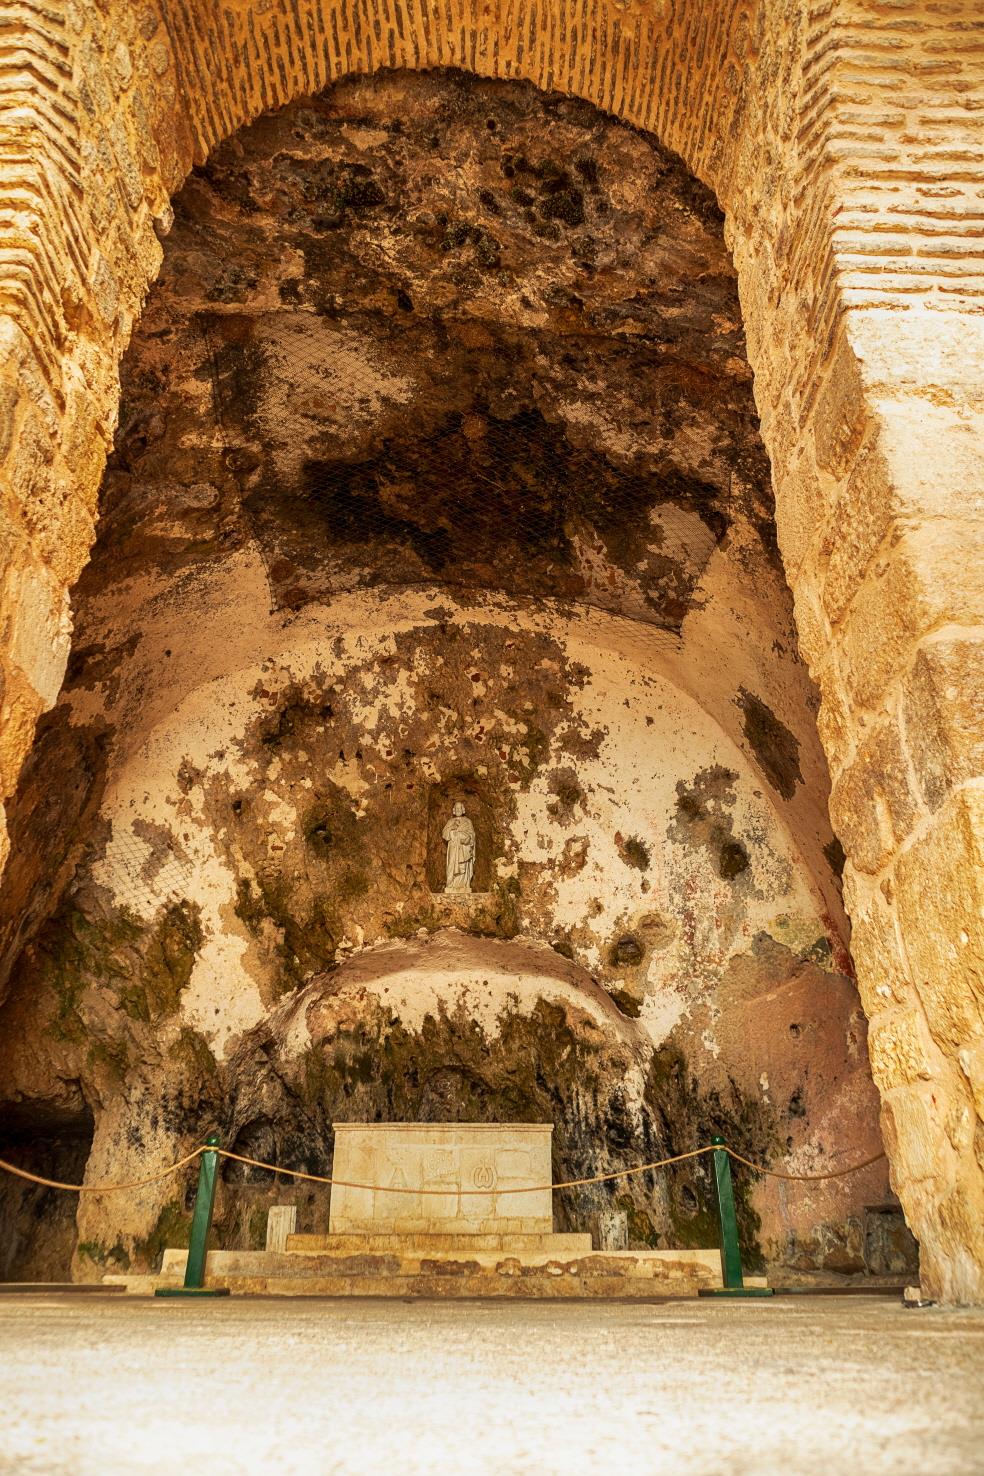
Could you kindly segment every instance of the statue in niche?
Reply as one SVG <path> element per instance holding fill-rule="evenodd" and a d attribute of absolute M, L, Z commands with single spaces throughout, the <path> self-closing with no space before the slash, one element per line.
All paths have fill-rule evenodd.
<path fill-rule="evenodd" d="M 474 870 L 476 843 L 475 830 L 471 820 L 466 815 L 464 805 L 459 801 L 454 804 L 452 817 L 445 826 L 442 835 L 447 847 L 446 876 L 445 892 L 455 894 L 470 894 Z"/>

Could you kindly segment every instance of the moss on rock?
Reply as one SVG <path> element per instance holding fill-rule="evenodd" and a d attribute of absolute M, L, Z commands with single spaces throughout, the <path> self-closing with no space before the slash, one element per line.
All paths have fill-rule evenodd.
<path fill-rule="evenodd" d="M 187 1248 L 190 1242 L 191 1214 L 185 1211 L 178 1200 L 170 1200 L 163 1206 L 151 1231 L 147 1236 L 136 1240 L 134 1244 L 134 1256 L 155 1270 L 159 1270 L 165 1248 Z"/>

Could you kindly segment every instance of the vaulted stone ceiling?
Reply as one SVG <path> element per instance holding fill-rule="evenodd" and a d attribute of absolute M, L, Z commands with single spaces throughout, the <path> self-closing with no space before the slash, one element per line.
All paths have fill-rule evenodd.
<path fill-rule="evenodd" d="M 448 74 L 352 84 L 263 119 L 218 149 L 180 194 L 160 282 L 129 359 L 117 455 L 102 499 L 117 557 L 137 556 L 147 531 L 148 498 L 228 544 L 253 534 L 263 547 L 275 604 L 293 605 L 357 583 L 426 581 L 592 601 L 678 631 L 707 561 L 737 519 L 747 522 L 772 558 L 774 535 L 767 460 L 759 440 L 735 283 L 714 200 L 659 144 L 575 100 L 546 97 L 528 85 L 484 83 Z M 184 378 L 198 379 L 198 394 L 185 394 Z"/>
<path fill-rule="evenodd" d="M 797 657 L 790 596 L 776 555 L 768 463 L 759 437 L 733 270 L 713 197 L 656 141 L 577 100 L 449 72 L 354 79 L 261 119 L 220 146 L 177 196 L 162 269 L 124 364 L 119 432 L 101 494 L 100 540 L 76 594 L 76 634 L 64 702 L 43 728 L 11 819 L 15 836 L 44 831 L 44 856 L 27 843 L 8 874 L 0 904 L 4 976 L 52 896 L 47 880 L 69 858 L 105 776 L 105 749 L 167 701 L 179 647 L 182 578 L 197 587 L 248 549 L 259 549 L 270 608 L 284 613 L 372 585 L 418 585 L 605 609 L 632 618 L 672 675 L 747 751 L 790 816 L 837 932 L 841 929 L 835 853 L 826 817 L 826 773 L 813 726 L 813 692 Z M 138 604 L 164 582 L 177 624 L 162 667 L 127 673 L 150 613 Z M 90 722 L 69 724 L 65 715 L 94 689 L 105 694 Z M 52 764 L 87 777 L 60 797 L 46 785 Z"/>

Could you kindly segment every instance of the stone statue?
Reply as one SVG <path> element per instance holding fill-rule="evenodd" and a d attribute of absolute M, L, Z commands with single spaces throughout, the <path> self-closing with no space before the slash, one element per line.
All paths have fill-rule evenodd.
<path fill-rule="evenodd" d="M 452 815 L 441 835 L 447 846 L 446 879 L 445 893 L 470 893 L 474 867 L 476 842 L 474 826 L 466 814 L 462 802 L 455 802 Z"/>

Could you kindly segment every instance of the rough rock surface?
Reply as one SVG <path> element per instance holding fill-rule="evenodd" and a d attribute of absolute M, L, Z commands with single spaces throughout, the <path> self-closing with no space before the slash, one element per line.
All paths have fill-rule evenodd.
<path fill-rule="evenodd" d="M 88 1176 L 117 1178 L 167 1160 L 214 1123 L 255 1156 L 328 1167 L 332 1115 L 556 1118 L 559 1176 L 683 1150 L 717 1130 L 757 1158 L 777 1152 L 807 1168 L 864 1157 L 878 1147 L 876 1104 L 847 956 L 811 687 L 796 655 L 790 599 L 776 557 L 767 464 L 758 436 L 733 274 L 712 200 L 663 149 L 583 104 L 456 76 L 396 76 L 346 85 L 262 120 L 221 147 L 179 196 L 162 273 L 126 361 L 118 445 L 104 484 L 100 544 L 81 584 L 68 687 L 40 731 L 11 819 L 15 846 L 1 901 L 10 992 L 0 1041 L 11 1135 L 27 1113 L 92 1142 Z M 888 1197 L 883 1166 L 821 1188 L 748 1187 L 741 1210 L 749 1256 L 858 1270 L 860 1214 Z M 184 1185 L 81 1208 L 76 1266 L 148 1264 L 188 1226 Z M 626 1194 L 636 1242 L 714 1243 L 706 1179 L 698 1170 Z M 442 897 L 440 827 L 459 796 L 478 829 L 475 897 Z M 255 1243 L 273 1188 L 230 1175 L 218 1223 L 220 1242 Z M 564 1200 L 559 1211 L 573 1225 L 594 1206 Z M 315 1193 L 299 1196 L 315 1228 L 324 1209 Z"/>

